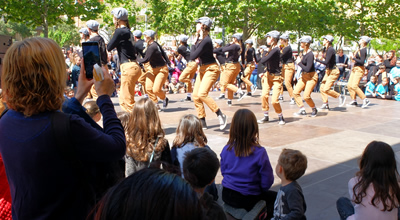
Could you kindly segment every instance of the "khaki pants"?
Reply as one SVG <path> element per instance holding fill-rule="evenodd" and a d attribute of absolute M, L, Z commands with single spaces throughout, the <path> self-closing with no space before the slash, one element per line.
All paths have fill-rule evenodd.
<path fill-rule="evenodd" d="M 295 72 L 295 68 L 294 63 L 291 63 L 287 64 L 283 64 L 282 69 L 282 76 L 284 79 L 285 85 L 290 97 L 292 98 L 293 96 L 293 89 L 292 82 Z M 280 94 L 283 95 L 283 85 Z"/>
<path fill-rule="evenodd" d="M 304 90 L 303 98 L 310 107 L 313 108 L 315 107 L 315 103 L 313 101 L 311 97 L 311 94 L 318 80 L 318 74 L 315 72 L 311 72 L 309 73 L 303 73 L 301 78 L 298 81 L 294 89 L 293 93 L 296 103 L 299 107 L 303 107 L 304 105 L 300 92 Z"/>
<path fill-rule="evenodd" d="M 364 74 L 365 68 L 360 66 L 354 66 L 351 72 L 351 74 L 348 81 L 347 87 L 350 94 L 350 96 L 352 100 L 356 100 L 356 95 L 358 95 L 361 99 L 365 99 L 366 97 L 362 90 L 358 86 L 360 81 Z"/>
<path fill-rule="evenodd" d="M 157 104 L 158 102 L 157 97 L 158 97 L 163 100 L 164 100 L 166 96 L 162 88 L 164 84 L 168 77 L 168 69 L 167 65 L 163 65 L 165 66 L 154 68 L 149 68 L 150 71 L 148 72 L 146 80 L 146 91 L 148 95 L 153 102 Z"/>
<path fill-rule="evenodd" d="M 192 97 L 194 101 L 195 107 L 197 111 L 199 118 L 205 118 L 206 116 L 204 105 L 204 102 L 213 112 L 217 112 L 219 108 L 216 103 L 208 94 L 211 88 L 219 77 L 220 73 L 219 66 L 215 63 L 211 64 L 205 65 L 200 66 L 199 74 L 197 74 L 193 93 Z"/>
<path fill-rule="evenodd" d="M 147 74 L 149 70 L 149 68 L 151 68 L 150 64 L 149 63 L 149 62 L 142 65 L 144 65 L 144 69 L 145 70 L 141 69 L 141 75 L 138 80 L 138 81 L 142 86 L 143 94 L 146 94 L 146 80 Z"/>
<path fill-rule="evenodd" d="M 179 81 L 185 83 L 186 83 L 188 89 L 187 90 L 188 93 L 192 93 L 192 84 L 191 80 L 192 80 L 197 70 L 198 66 L 196 62 L 194 61 L 192 61 L 188 63 L 186 67 L 183 71 L 179 77 Z"/>
<path fill-rule="evenodd" d="M 239 63 L 226 63 L 224 71 L 221 76 L 220 84 L 221 88 L 221 93 L 223 93 L 225 92 L 225 88 L 228 89 L 228 99 L 233 99 L 233 93 L 237 92 L 238 88 L 233 84 L 235 80 L 241 69 L 241 67 Z"/>
<path fill-rule="evenodd" d="M 269 92 L 272 86 L 273 88 L 273 93 L 271 99 L 272 106 L 274 107 L 276 113 L 278 114 L 282 113 L 282 109 L 279 100 L 279 94 L 282 86 L 283 80 L 282 76 L 278 76 L 272 75 L 267 72 L 265 72 L 262 78 L 262 96 L 261 94 L 262 110 L 264 111 L 268 111 L 269 109 Z"/>
<path fill-rule="evenodd" d="M 137 62 L 128 62 L 120 65 L 121 75 L 121 82 L 119 98 L 119 102 L 122 109 L 123 110 L 127 112 L 131 112 L 133 109 L 135 102 L 134 97 L 135 99 L 135 86 L 138 79 L 141 75 L 141 69 Z"/>
<path fill-rule="evenodd" d="M 242 80 L 246 85 L 247 92 L 251 92 L 251 86 L 253 86 L 254 85 L 250 82 L 250 78 L 255 68 L 255 64 L 254 63 L 251 63 L 247 64 L 245 69 L 244 72 L 244 76 L 241 77 Z"/>
<path fill-rule="evenodd" d="M 332 69 L 334 70 L 327 69 L 324 77 L 322 81 L 321 80 L 320 90 L 321 96 L 324 103 L 328 103 L 328 95 L 334 98 L 338 98 L 340 95 L 339 93 L 333 90 L 331 90 L 331 88 L 334 83 L 338 78 L 340 74 L 340 70 L 339 72 L 338 68 Z"/>

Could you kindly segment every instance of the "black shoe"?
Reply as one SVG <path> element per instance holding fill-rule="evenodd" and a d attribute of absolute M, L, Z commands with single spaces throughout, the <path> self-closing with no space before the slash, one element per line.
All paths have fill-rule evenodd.
<path fill-rule="evenodd" d="M 285 124 L 285 120 L 284 120 L 283 116 L 279 116 L 279 120 L 278 124 L 280 125 L 284 125 Z"/>
<path fill-rule="evenodd" d="M 201 118 L 200 120 L 202 125 L 202 129 L 205 130 L 207 130 L 208 129 L 205 118 Z"/>
<path fill-rule="evenodd" d="M 316 117 L 318 112 L 319 111 L 315 108 L 312 109 L 311 117 Z"/>
<path fill-rule="evenodd" d="M 227 101 L 228 106 L 232 106 L 232 101 L 230 100 Z"/>
<path fill-rule="evenodd" d="M 279 96 L 279 101 L 283 101 L 284 100 L 283 96 Z"/>
<path fill-rule="evenodd" d="M 217 98 L 218 100 L 223 99 L 225 99 L 225 94 L 222 94 L 218 97 Z"/>
<path fill-rule="evenodd" d="M 188 96 L 184 99 L 181 99 L 182 102 L 191 102 L 192 101 L 190 96 Z"/>
<path fill-rule="evenodd" d="M 361 107 L 362 108 L 363 108 L 367 107 L 370 103 L 370 102 L 366 97 L 363 101 L 363 103 Z"/>
<path fill-rule="evenodd" d="M 163 101 L 163 109 L 167 108 L 169 101 L 170 100 L 166 97 Z"/>
<path fill-rule="evenodd" d="M 346 104 L 346 106 L 351 107 L 358 107 L 358 105 L 356 101 L 353 101 L 348 104 Z"/>
<path fill-rule="evenodd" d="M 307 115 L 305 110 L 300 110 L 300 111 L 293 114 L 295 116 L 306 116 Z"/>
<path fill-rule="evenodd" d="M 246 93 L 242 91 L 241 93 L 238 93 L 239 97 L 238 96 L 238 101 L 240 101 L 245 97 L 248 95 Z"/>
<path fill-rule="evenodd" d="M 257 121 L 258 124 L 262 124 L 269 121 L 269 116 L 265 116 L 264 114 L 264 117 L 262 119 L 258 120 Z"/>
<path fill-rule="evenodd" d="M 252 96 L 252 94 L 253 93 L 249 92 L 248 91 L 247 96 Z"/>

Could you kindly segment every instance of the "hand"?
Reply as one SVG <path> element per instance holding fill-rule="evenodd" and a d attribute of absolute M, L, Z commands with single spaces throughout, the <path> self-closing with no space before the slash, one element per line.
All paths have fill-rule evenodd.
<path fill-rule="evenodd" d="M 84 99 L 87 95 L 90 90 L 90 89 L 93 84 L 94 79 L 87 79 L 86 77 L 86 73 L 83 58 L 82 59 L 82 60 L 80 72 L 78 80 L 78 85 L 76 95 L 75 93 L 75 97 L 82 105 L 84 100 Z"/>
<path fill-rule="evenodd" d="M 111 77 L 109 73 L 108 75 L 107 73 L 107 69 L 104 67 L 102 67 L 103 72 L 106 73 L 105 75 L 104 73 L 104 80 L 100 81 L 96 81 L 94 82 L 96 91 L 99 97 L 103 95 L 106 95 L 111 96 L 112 94 L 115 90 L 115 86 L 114 82 Z"/>

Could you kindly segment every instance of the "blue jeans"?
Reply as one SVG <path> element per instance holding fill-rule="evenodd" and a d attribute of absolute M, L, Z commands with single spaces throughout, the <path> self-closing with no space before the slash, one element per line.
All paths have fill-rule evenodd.
<path fill-rule="evenodd" d="M 250 81 L 253 85 L 257 85 L 257 74 L 252 74 L 250 77 Z"/>
<path fill-rule="evenodd" d="M 355 213 L 354 207 L 349 199 L 345 197 L 342 197 L 338 199 L 336 203 L 338 212 L 340 216 L 341 220 L 346 220 L 347 218 Z"/>

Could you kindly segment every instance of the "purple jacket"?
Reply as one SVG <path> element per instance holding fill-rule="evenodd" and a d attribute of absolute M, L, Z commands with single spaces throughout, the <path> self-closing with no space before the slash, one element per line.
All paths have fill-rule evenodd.
<path fill-rule="evenodd" d="M 254 147 L 254 152 L 250 156 L 244 157 L 239 157 L 235 156 L 234 149 L 228 152 L 228 145 L 226 145 L 221 153 L 221 172 L 223 177 L 222 184 L 225 187 L 237 191 L 244 195 L 258 195 L 266 191 L 270 188 L 273 183 L 274 179 L 273 172 L 269 159 L 268 155 L 264 147 Z"/>

